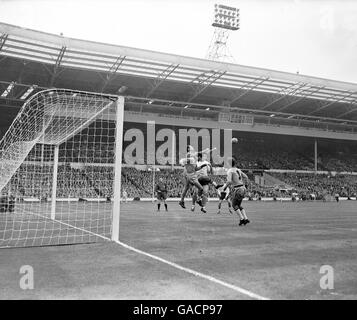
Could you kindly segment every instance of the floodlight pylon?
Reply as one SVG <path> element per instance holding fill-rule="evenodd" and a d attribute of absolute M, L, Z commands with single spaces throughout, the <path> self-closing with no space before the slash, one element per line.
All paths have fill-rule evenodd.
<path fill-rule="evenodd" d="M 206 59 L 210 60 L 226 62 L 236 62 L 233 56 L 230 52 L 227 45 L 228 39 L 232 31 L 239 30 L 239 9 L 216 4 L 215 7 L 214 21 L 211 25 L 215 28 L 211 42 L 206 55 Z"/>

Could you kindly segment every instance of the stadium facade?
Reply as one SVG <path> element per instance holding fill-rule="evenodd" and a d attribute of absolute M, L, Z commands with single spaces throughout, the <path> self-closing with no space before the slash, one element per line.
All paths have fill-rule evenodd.
<path fill-rule="evenodd" d="M 158 126 L 218 129 L 231 129 L 239 133 L 256 133 L 257 138 L 273 134 L 293 136 L 291 141 L 296 141 L 296 137 L 309 137 L 312 144 L 311 156 L 317 158 L 317 138 L 321 141 L 351 141 L 350 149 L 354 147 L 357 136 L 357 84 L 233 64 L 217 62 L 121 46 L 68 38 L 0 23 L 0 106 L 3 111 L 0 126 L 3 135 L 25 101 L 38 92 L 50 88 L 62 88 L 125 96 L 125 118 L 126 127 L 131 127 L 136 123 L 145 123 L 149 119 L 155 122 Z"/>

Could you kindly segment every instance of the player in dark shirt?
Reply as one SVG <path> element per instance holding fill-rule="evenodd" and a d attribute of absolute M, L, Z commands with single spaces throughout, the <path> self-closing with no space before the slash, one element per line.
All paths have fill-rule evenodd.
<path fill-rule="evenodd" d="M 160 178 L 155 188 L 155 190 L 158 202 L 157 204 L 158 210 L 156 211 L 160 211 L 160 207 L 162 202 L 164 203 L 165 209 L 167 211 L 168 211 L 168 207 L 166 202 L 168 190 L 167 192 L 167 185 L 163 182 L 163 178 Z"/>

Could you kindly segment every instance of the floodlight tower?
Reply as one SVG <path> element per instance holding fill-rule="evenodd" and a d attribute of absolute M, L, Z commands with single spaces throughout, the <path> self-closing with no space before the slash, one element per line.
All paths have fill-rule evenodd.
<path fill-rule="evenodd" d="M 239 9 L 223 5 L 219 5 L 215 4 L 214 21 L 211 26 L 215 27 L 213 37 L 211 43 L 207 52 L 206 59 L 218 61 L 234 62 L 234 58 L 229 51 L 227 45 L 227 41 L 232 30 L 233 31 L 239 30 Z"/>

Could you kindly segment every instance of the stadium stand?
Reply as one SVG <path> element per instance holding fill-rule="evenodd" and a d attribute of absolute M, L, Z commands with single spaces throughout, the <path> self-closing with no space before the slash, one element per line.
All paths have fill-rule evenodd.
<path fill-rule="evenodd" d="M 357 155 L 354 150 L 354 144 L 326 141 L 319 142 L 318 169 L 327 172 L 326 174 L 313 174 L 314 160 L 312 154 L 312 139 L 296 139 L 284 136 L 240 133 L 239 143 L 233 146 L 233 153 L 238 155 L 239 167 L 243 168 L 249 175 L 251 183 L 248 189 L 248 198 L 273 197 L 290 197 L 294 194 L 303 199 L 308 199 L 312 193 L 318 199 L 323 199 L 327 194 L 332 195 L 337 193 L 343 197 L 355 197 L 357 192 L 357 176 L 349 175 L 345 172 L 357 172 Z M 108 198 L 113 197 L 112 185 L 113 177 L 112 167 L 103 165 L 103 158 L 108 163 L 113 163 L 114 159 L 112 145 L 103 143 L 97 144 L 93 141 L 86 140 L 86 134 L 68 141 L 66 148 L 60 149 L 59 162 L 62 158 L 68 161 L 59 165 L 58 176 L 58 197 L 75 197 Z M 53 153 L 50 146 L 37 145 L 28 156 L 26 161 L 32 163 L 25 171 L 20 168 L 9 185 L 18 185 L 17 190 L 10 190 L 17 198 L 30 197 L 45 199 L 50 197 L 52 188 L 50 179 L 52 167 L 45 164 L 51 162 Z M 122 172 L 122 186 L 128 194 L 128 198 L 152 198 L 153 172 L 148 170 L 139 170 L 134 167 L 123 167 Z M 156 182 L 161 177 L 168 183 L 169 197 L 179 197 L 181 193 L 183 184 L 182 170 L 176 168 L 172 170 L 168 168 L 156 172 Z M 268 170 L 270 176 L 280 180 L 292 188 L 286 188 L 278 186 L 268 188 L 255 183 L 254 172 Z M 85 159 L 90 165 L 80 168 L 71 167 L 69 161 L 80 164 L 82 160 L 82 150 L 86 150 Z M 289 172 L 281 173 L 269 171 L 269 169 L 290 170 L 305 170 L 311 173 L 299 173 Z M 212 176 L 218 184 L 224 182 L 225 176 Z M 211 187 L 209 193 L 209 197 L 216 197 L 215 189 Z"/>
<path fill-rule="evenodd" d="M 278 187 L 267 188 L 260 186 L 254 182 L 254 177 L 248 172 L 250 179 L 247 196 L 250 198 L 269 197 L 290 197 L 295 194 L 302 199 L 309 199 L 311 194 L 315 194 L 317 200 L 322 200 L 327 195 L 333 196 L 338 193 L 341 197 L 356 197 L 357 193 L 357 176 L 349 175 L 338 175 L 334 176 L 325 174 L 277 173 L 269 173 L 273 176 L 283 181 L 287 184 L 294 187 L 289 190 L 282 190 Z M 96 166 L 87 167 L 83 169 L 78 169 L 72 168 L 68 165 L 63 165 L 59 167 L 58 178 L 59 183 L 58 188 L 58 196 L 63 197 L 104 198 L 113 196 L 112 191 L 112 187 L 108 181 L 112 181 L 112 177 L 113 171 L 110 167 Z M 26 173 L 20 169 L 13 179 L 20 182 L 18 190 L 11 190 L 12 194 L 17 198 L 32 197 L 37 197 L 43 199 L 50 197 L 51 191 L 51 181 L 43 179 L 50 175 L 44 174 L 44 169 L 37 165 L 32 165 L 32 172 L 27 169 Z M 127 192 L 129 198 L 150 198 L 152 194 L 153 173 L 150 171 L 139 170 L 133 167 L 126 167 L 122 169 L 122 186 Z M 179 197 L 182 190 L 183 183 L 182 178 L 182 170 L 178 169 L 162 169 L 156 172 L 155 182 L 162 178 L 168 183 L 169 197 Z M 213 180 L 219 184 L 225 182 L 225 176 L 218 176 L 213 176 Z M 217 197 L 215 190 L 212 186 L 209 193 L 210 197 Z M 72 179 L 67 179 L 70 174 Z M 36 191 L 41 190 L 41 195 Z M 42 188 L 38 186 L 42 182 Z M 90 183 L 91 188 L 87 188 Z"/>
<path fill-rule="evenodd" d="M 314 194 L 316 196 L 316 200 L 323 200 L 326 195 L 333 195 L 338 194 L 342 197 L 356 197 L 357 191 L 357 176 L 349 175 L 338 175 L 334 176 L 326 174 L 314 174 L 274 173 L 273 175 L 289 184 L 294 186 L 302 198 L 309 199 L 311 194 Z"/>

